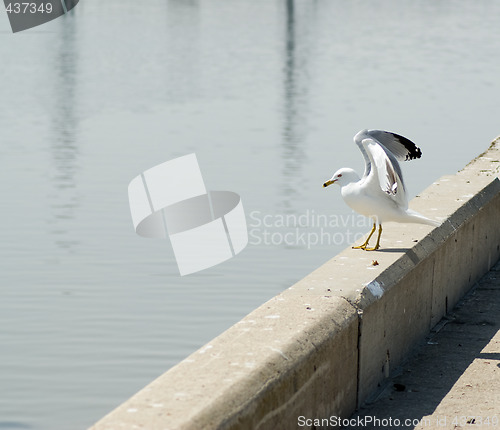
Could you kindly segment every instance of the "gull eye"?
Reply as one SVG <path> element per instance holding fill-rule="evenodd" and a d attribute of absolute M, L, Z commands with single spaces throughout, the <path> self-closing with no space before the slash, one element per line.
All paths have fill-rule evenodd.
<path fill-rule="evenodd" d="M 337 176 L 338 178 L 342 177 L 342 174 L 338 174 Z"/>

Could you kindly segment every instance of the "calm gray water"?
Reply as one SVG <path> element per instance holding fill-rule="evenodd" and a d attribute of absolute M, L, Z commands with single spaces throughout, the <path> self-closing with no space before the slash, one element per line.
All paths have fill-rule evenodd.
<path fill-rule="evenodd" d="M 0 277 L 0 429 L 84 429 L 170 367 L 207 342 L 252 310 L 348 246 L 357 234 L 368 231 L 368 223 L 352 214 L 341 201 L 338 190 L 320 187 L 338 167 L 349 166 L 362 170 L 362 159 L 351 138 L 360 128 L 386 128 L 410 137 L 423 149 L 423 159 L 403 165 L 409 190 L 413 196 L 442 175 L 453 173 L 486 148 L 499 133 L 500 3 L 488 1 L 396 1 L 152 0 L 148 2 L 82 0 L 72 13 L 43 26 L 13 35 L 5 14 L 0 13 Z M 196 152 L 208 189 L 234 191 L 241 194 L 251 234 L 249 246 L 234 259 L 194 275 L 180 278 L 169 242 L 135 236 L 128 208 L 127 187 L 130 180 L 149 167 L 191 152 Z"/>

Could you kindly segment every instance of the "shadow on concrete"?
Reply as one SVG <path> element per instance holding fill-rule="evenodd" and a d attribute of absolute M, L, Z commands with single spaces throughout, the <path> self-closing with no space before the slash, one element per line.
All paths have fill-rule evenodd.
<path fill-rule="evenodd" d="M 489 361 L 500 361 L 499 340 L 492 340 L 500 329 L 500 262 L 481 279 L 476 286 L 434 329 L 424 343 L 417 347 L 413 355 L 387 381 L 385 386 L 351 418 L 353 425 L 344 428 L 349 429 L 454 428 L 452 424 L 452 416 L 464 411 L 478 411 L 477 415 L 490 410 L 487 403 L 491 403 L 492 412 L 483 413 L 492 417 L 495 413 L 495 388 L 492 384 L 492 374 L 500 364 Z M 445 427 L 436 421 L 441 413 L 441 419 L 449 414 Z M 359 419 L 364 424 L 375 418 L 382 420 L 368 425 L 359 425 Z M 435 413 L 424 425 L 415 423 Z M 482 367 L 477 364 L 477 359 L 484 360 Z M 475 392 L 485 393 L 475 396 Z M 453 387 L 453 396 L 449 394 Z M 412 423 L 404 424 L 409 419 Z M 462 428 L 459 423 L 455 428 Z"/>
<path fill-rule="evenodd" d="M 396 253 L 399 253 L 404 254 L 411 250 L 409 249 L 411 248 L 381 248 L 374 252 Z"/>

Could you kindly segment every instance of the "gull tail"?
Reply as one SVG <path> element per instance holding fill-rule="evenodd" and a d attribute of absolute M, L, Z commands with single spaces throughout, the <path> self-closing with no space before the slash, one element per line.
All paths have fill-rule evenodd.
<path fill-rule="evenodd" d="M 441 224 L 442 223 L 428 218 L 415 211 L 411 210 L 412 209 L 407 209 L 405 218 L 404 222 L 417 223 L 430 225 L 436 227 L 440 226 Z"/>

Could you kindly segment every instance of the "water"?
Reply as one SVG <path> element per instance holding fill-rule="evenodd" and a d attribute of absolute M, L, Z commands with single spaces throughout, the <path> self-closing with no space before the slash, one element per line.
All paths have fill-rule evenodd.
<path fill-rule="evenodd" d="M 485 1 L 418 2 L 268 1 L 169 0 L 144 2 L 84 0 L 68 15 L 33 30 L 11 35 L 6 15 L 0 14 L 0 131 L 0 289 L 0 429 L 84 429 L 174 364 L 350 244 L 356 234 L 368 231 L 368 223 L 353 215 L 342 202 L 337 189 L 322 189 L 321 184 L 340 166 L 362 169 L 362 159 L 351 138 L 361 128 L 381 128 L 400 132 L 420 144 L 424 158 L 403 166 L 410 194 L 415 195 L 439 177 L 459 170 L 500 132 L 498 117 L 500 50 L 499 4 Z M 236 258 L 198 274 L 180 278 L 168 241 L 142 239 L 134 234 L 128 208 L 127 187 L 130 180 L 150 166 L 195 151 L 208 189 L 237 191 L 242 197 L 251 231 L 251 244 Z M 348 226 L 321 226 L 321 215 Z M 324 231 L 331 236 L 313 244 Z"/>

